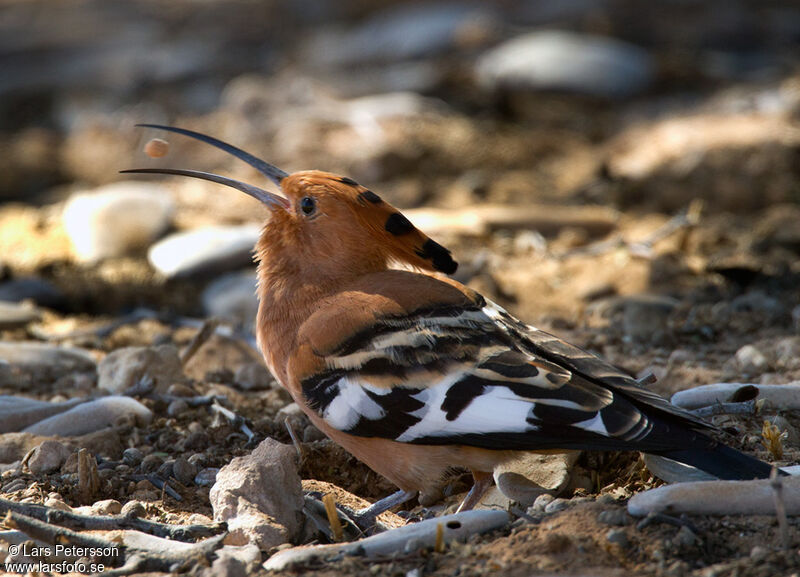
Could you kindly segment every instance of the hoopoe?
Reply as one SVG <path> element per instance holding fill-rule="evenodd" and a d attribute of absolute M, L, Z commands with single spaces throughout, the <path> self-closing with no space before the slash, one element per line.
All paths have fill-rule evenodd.
<path fill-rule="evenodd" d="M 233 187 L 261 201 L 271 213 L 255 249 L 258 268 L 257 340 L 270 371 L 322 432 L 400 488 L 399 492 L 376 503 L 367 513 L 374 515 L 437 485 L 451 468 L 470 469 L 476 481 L 460 508 L 472 508 L 491 484 L 493 468 L 523 451 L 552 452 L 580 449 L 643 451 L 691 465 L 724 479 L 768 478 L 771 466 L 712 439 L 713 426 L 662 398 L 600 358 L 521 321 L 476 292 L 445 276 L 457 270 L 451 252 L 418 230 L 402 213 L 370 190 L 347 177 L 314 170 L 290 174 L 236 147 L 206 135 L 174 127 L 144 124 L 150 127 L 182 134 L 213 145 L 252 165 L 280 188 L 282 195 L 218 175 L 190 170 L 150 168 L 122 172 L 159 173 L 194 177 Z M 398 262 L 415 271 L 391 268 Z"/>

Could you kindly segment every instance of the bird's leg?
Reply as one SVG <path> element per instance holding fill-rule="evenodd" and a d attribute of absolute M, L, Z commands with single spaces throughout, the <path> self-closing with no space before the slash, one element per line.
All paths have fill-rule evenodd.
<path fill-rule="evenodd" d="M 475 482 L 467 495 L 458 508 L 457 512 L 465 511 L 473 509 L 478 503 L 483 496 L 490 487 L 493 481 L 493 476 L 491 473 L 476 471 L 471 471 Z"/>

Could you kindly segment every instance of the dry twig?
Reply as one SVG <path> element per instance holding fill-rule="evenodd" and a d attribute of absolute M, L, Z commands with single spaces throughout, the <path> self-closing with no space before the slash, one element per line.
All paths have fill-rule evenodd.
<path fill-rule="evenodd" d="M 36 504 L 22 503 L 0 499 L 0 515 L 11 512 L 41 521 L 49 524 L 72 529 L 82 529 L 96 531 L 105 531 L 129 529 L 172 540 L 186 542 L 192 542 L 198 539 L 212 536 L 223 532 L 227 529 L 225 523 L 217 523 L 209 525 L 170 525 L 126 515 L 102 516 L 83 515 Z"/>
<path fill-rule="evenodd" d="M 773 490 L 773 495 L 777 520 L 781 537 L 782 545 L 784 550 L 788 551 L 791 545 L 791 541 L 788 524 L 785 504 L 783 494 L 783 486 L 781 477 L 779 476 L 777 467 L 773 467 L 770 476 L 770 485 Z"/>

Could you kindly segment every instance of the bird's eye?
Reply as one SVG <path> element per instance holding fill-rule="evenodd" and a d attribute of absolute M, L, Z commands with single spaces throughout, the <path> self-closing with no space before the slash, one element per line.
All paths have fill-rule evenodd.
<path fill-rule="evenodd" d="M 307 215 L 311 214 L 315 211 L 316 207 L 316 201 L 311 197 L 303 197 L 300 202 L 300 207 L 303 213 Z"/>

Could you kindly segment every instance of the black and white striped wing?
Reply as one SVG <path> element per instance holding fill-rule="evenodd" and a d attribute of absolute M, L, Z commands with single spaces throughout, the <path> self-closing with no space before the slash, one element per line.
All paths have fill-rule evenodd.
<path fill-rule="evenodd" d="M 686 414 L 596 357 L 517 321 L 495 304 L 482 302 L 471 308 L 444 307 L 400 318 L 385 318 L 345 342 L 324 359 L 326 369 L 301 380 L 302 390 L 310 406 L 333 428 L 358 436 L 379 437 L 417 444 L 460 444 L 495 449 L 569 449 L 573 448 L 666 450 L 680 445 L 676 430 L 687 431 Z M 581 368 L 596 374 L 582 374 Z"/>

